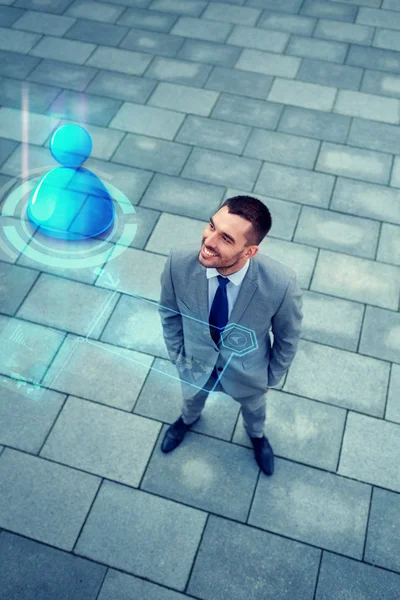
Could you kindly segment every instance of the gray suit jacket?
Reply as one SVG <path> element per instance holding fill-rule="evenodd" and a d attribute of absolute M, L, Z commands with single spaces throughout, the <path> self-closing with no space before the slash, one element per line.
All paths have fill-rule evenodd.
<path fill-rule="evenodd" d="M 161 293 L 159 308 L 166 347 L 170 358 L 178 371 L 184 398 L 191 398 L 205 385 L 215 365 L 218 369 L 220 382 L 226 393 L 236 399 L 256 394 L 270 386 L 277 385 L 290 366 L 295 356 L 301 331 L 303 299 L 295 271 L 259 252 L 252 258 L 227 324 L 217 347 L 211 336 L 209 323 L 208 284 L 205 267 L 198 260 L 200 244 L 191 244 L 170 252 L 160 279 Z M 270 328 L 273 334 L 273 345 L 271 346 Z"/>

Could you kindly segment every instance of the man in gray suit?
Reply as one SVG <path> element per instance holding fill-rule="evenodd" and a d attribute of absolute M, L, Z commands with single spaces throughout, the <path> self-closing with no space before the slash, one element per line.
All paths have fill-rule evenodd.
<path fill-rule="evenodd" d="M 189 427 L 199 419 L 210 391 L 223 391 L 241 404 L 244 425 L 253 445 L 257 464 L 269 476 L 274 470 L 274 453 L 263 430 L 266 418 L 266 394 L 269 388 L 278 384 L 290 366 L 295 356 L 301 331 L 303 299 L 295 271 L 267 256 L 258 254 L 258 246 L 271 228 L 272 220 L 268 208 L 258 199 L 247 196 L 236 196 L 225 201 L 204 230 L 201 247 L 197 244 L 184 247 L 170 253 L 161 277 L 161 295 L 159 308 L 165 341 L 169 356 L 179 373 L 183 396 L 182 415 L 167 429 L 162 445 L 162 452 L 169 452 L 179 445 Z M 274 336 L 271 347 L 270 328 Z"/>

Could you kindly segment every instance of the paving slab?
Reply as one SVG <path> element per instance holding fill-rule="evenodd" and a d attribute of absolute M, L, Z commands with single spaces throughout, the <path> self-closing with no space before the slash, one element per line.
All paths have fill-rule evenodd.
<path fill-rule="evenodd" d="M 289 43 L 286 49 L 286 53 L 289 55 L 312 58 L 315 58 L 340 64 L 344 62 L 348 51 L 348 45 L 342 42 L 322 40 L 300 36 L 292 35 Z"/>
<path fill-rule="evenodd" d="M 209 600 L 217 597 L 221 600 L 245 600 L 248 596 L 251 587 L 253 600 L 291 600 L 296 593 L 306 600 L 312 600 L 320 556 L 320 550 L 282 537 L 212 515 L 208 518 L 199 553 L 196 559 L 187 590 L 189 594 Z M 247 561 L 242 560 L 245 554 Z M 269 560 L 264 560 L 267 554 Z M 276 572 L 281 575 L 276 578 Z"/>
<path fill-rule="evenodd" d="M 270 52 L 266 52 L 259 50 L 245 48 L 234 66 L 238 69 L 252 71 L 268 75 L 289 78 L 294 78 L 297 74 L 301 63 L 301 59 L 296 57 L 275 54 Z"/>
<path fill-rule="evenodd" d="M 41 37 L 39 34 L 16 30 L 17 29 L 9 29 L 6 27 L 0 27 L 0 50 L 5 50 L 25 54 L 32 50 L 35 45 L 36 48 Z"/>
<path fill-rule="evenodd" d="M 400 404 L 398 400 L 400 396 L 400 367 L 393 363 L 391 375 L 386 413 L 386 419 L 394 421 L 400 423 Z"/>
<path fill-rule="evenodd" d="M 0 475 L 4 485 L 0 501 L 0 526 L 8 530 L 67 551 L 72 550 L 101 483 L 101 478 L 22 452 L 5 447 L 0 460 Z"/>
<path fill-rule="evenodd" d="M 321 147 L 316 165 L 315 170 L 327 173 L 331 173 L 350 178 L 377 183 L 388 184 L 393 160 L 391 155 L 384 153 L 327 142 L 323 142 Z"/>
<path fill-rule="evenodd" d="M 331 600 L 332 596 L 332 590 L 334 590 L 335 600 L 346 600 L 350 598 L 358 596 L 364 600 L 374 600 L 378 598 L 381 600 L 391 600 L 397 596 L 400 584 L 400 576 L 396 574 L 350 559 L 326 552 L 324 552 L 321 565 L 321 569 L 317 587 L 316 600 Z"/>
<path fill-rule="evenodd" d="M 55 61 L 47 59 L 42 59 L 38 65 L 32 70 L 27 78 L 30 81 L 57 86 L 82 92 L 86 88 L 88 84 L 94 77 L 96 73 L 96 69 L 84 66 L 80 66 L 60 61 Z"/>
<path fill-rule="evenodd" d="M 2 293 L 0 296 L 0 313 L 13 316 L 17 311 L 20 306 L 33 286 L 39 274 L 39 272 L 14 265 L 10 265 L 5 263 L 0 263 L 0 290 Z"/>
<path fill-rule="evenodd" d="M 311 341 L 313 341 L 340 349 L 356 351 L 358 346 L 364 311 L 363 305 L 359 303 L 353 302 L 314 292 L 303 290 L 304 315 L 302 327 L 302 338 Z"/>
<path fill-rule="evenodd" d="M 0 21 L 3 27 L 6 27 L 11 25 L 17 21 L 22 14 L 23 16 L 24 11 L 20 9 L 14 7 L 8 6 L 0 6 Z"/>
<path fill-rule="evenodd" d="M 166 205 L 169 213 L 187 215 L 195 218 L 204 219 L 204 213 L 203 208 L 204 196 L 207 196 L 207 204 L 210 210 L 217 210 L 220 205 L 224 190 L 222 186 L 213 185 L 208 183 L 197 182 L 181 177 L 174 177 L 157 173 L 152 180 L 141 201 L 140 206 L 162 211 Z"/>
<path fill-rule="evenodd" d="M 56 14 L 62 14 L 71 3 L 71 0 L 18 0 L 14 4 L 19 7 L 41 11 L 43 8 L 48 12 Z"/>
<path fill-rule="evenodd" d="M 333 107 L 337 92 L 336 88 L 325 86 L 309 83 L 304 83 L 300 81 L 292 81 L 288 79 L 282 79 L 277 77 L 274 82 L 268 96 L 268 100 L 296 106 L 329 112 Z"/>
<path fill-rule="evenodd" d="M 157 422 L 85 400 L 69 396 L 60 413 L 55 424 L 40 453 L 41 457 L 115 481 L 137 488 L 140 484 L 161 427 Z"/>
<path fill-rule="evenodd" d="M 295 202 L 323 207 L 328 207 L 334 183 L 334 176 L 325 174 L 318 173 L 303 169 L 299 169 L 292 167 L 264 162 L 261 171 L 254 189 L 255 193 L 260 193 Z"/>
<path fill-rule="evenodd" d="M 107 23 L 114 23 L 124 10 L 123 6 L 112 5 L 105 3 L 100 5 L 96 2 L 88 0 L 74 0 L 63 14 L 77 18 L 86 18 Z"/>
<path fill-rule="evenodd" d="M 398 11 L 384 10 L 379 10 L 375 8 L 364 7 L 360 7 L 355 22 L 370 25 L 377 27 L 387 27 L 391 29 L 400 30 L 400 15 Z"/>
<path fill-rule="evenodd" d="M 294 241 L 308 244 L 330 250 L 334 250 L 374 260 L 376 253 L 380 231 L 378 222 L 335 212 L 331 210 L 324 210 L 319 208 L 303 206 L 296 231 Z"/>
<path fill-rule="evenodd" d="M 0 355 L 2 359 L 0 365 L 1 372 L 5 375 L 11 375 L 33 380 L 38 383 L 45 373 L 61 345 L 64 338 L 64 334 L 46 327 L 14 318 L 0 315 Z"/>
<path fill-rule="evenodd" d="M 2 574 L 2 591 L 8 600 L 32 600 L 39 597 L 43 600 L 52 600 L 56 598 L 60 600 L 95 600 L 100 589 L 106 572 L 106 568 L 83 558 L 72 555 L 66 552 L 5 531 L 0 537 L 0 553 L 3 557 Z M 43 573 L 46 573 L 46 586 L 43 585 Z M 21 590 L 21 582 L 25 583 Z"/>
<path fill-rule="evenodd" d="M 392 175 L 390 182 L 390 185 L 394 187 L 399 188 L 400 186 L 400 160 L 398 156 L 394 156 L 394 162 L 393 166 Z"/>
<path fill-rule="evenodd" d="M 147 597 L 156 600 L 183 600 L 187 597 L 180 593 L 150 582 L 144 579 L 123 573 L 109 567 L 97 600 L 111 600 L 117 597 L 126 600 L 134 600 L 138 597 Z"/>
<path fill-rule="evenodd" d="M 9 51 L 9 49 L 5 50 L 0 50 L 0 76 L 9 76 L 18 79 L 23 79 L 40 63 L 40 59 L 35 57 Z"/>
<path fill-rule="evenodd" d="M 248 0 L 246 5 L 253 6 L 278 11 L 286 13 L 292 13 L 297 14 L 304 0 L 282 0 L 278 3 L 275 2 L 275 0 Z"/>
<path fill-rule="evenodd" d="M 158 80 L 162 80 L 202 87 L 212 71 L 212 66 L 208 65 L 170 58 L 160 57 L 156 57 L 152 62 L 145 75 Z"/>
<path fill-rule="evenodd" d="M 119 25 L 143 29 L 160 32 L 169 32 L 178 19 L 178 16 L 174 14 L 167 14 L 161 11 L 159 5 L 157 10 L 150 10 L 143 8 L 136 8 L 134 7 L 126 8 L 116 22 Z M 190 9 L 195 3 L 191 2 Z M 181 8 L 184 10 L 185 8 L 182 4 Z M 173 12 L 170 9 L 169 13 Z"/>
<path fill-rule="evenodd" d="M 400 451 L 399 425 L 361 414 L 349 412 L 344 437 L 338 473 L 362 481 L 394 491 L 400 492 L 400 469 L 397 457 Z"/>
<path fill-rule="evenodd" d="M 334 112 L 376 121 L 380 121 L 398 124 L 400 119 L 400 101 L 396 99 L 386 98 L 371 94 L 346 90 L 340 90 L 337 97 L 334 108 Z"/>
<path fill-rule="evenodd" d="M 392 74 L 396 74 L 400 73 L 400 53 L 384 49 L 381 49 L 352 44 L 350 48 L 348 56 L 346 60 L 346 64 L 371 69 L 389 72 Z"/>
<path fill-rule="evenodd" d="M 184 14 L 194 16 L 200 16 L 204 11 L 207 6 L 207 2 L 203 0 L 193 0 L 189 3 L 184 0 L 153 0 L 150 4 L 149 8 L 152 10 L 156 10 L 163 11 L 170 13 Z"/>
<path fill-rule="evenodd" d="M 302 81 L 327 86 L 343 89 L 358 90 L 363 76 L 363 71 L 360 67 L 355 67 L 319 60 L 308 58 L 304 58 L 301 65 L 297 78 Z M 330 113 L 321 113 L 327 117 L 334 116 Z"/>
<path fill-rule="evenodd" d="M 60 350 L 43 380 L 43 384 L 51 389 L 124 410 L 131 411 L 143 384 L 153 359 L 146 355 L 99 342 L 81 341 L 75 336 L 68 335 Z M 115 378 L 118 378 L 118 386 L 115 386 Z"/>
<path fill-rule="evenodd" d="M 386 29 L 377 29 L 374 39 L 373 46 L 380 48 L 384 48 L 396 51 L 400 51 L 400 45 L 398 37 L 398 33 L 396 30 Z"/>
<path fill-rule="evenodd" d="M 109 123 L 109 127 L 125 131 L 147 135 L 170 140 L 174 139 L 184 120 L 185 115 L 171 110 L 166 110 L 153 107 L 145 106 L 135 103 L 125 102 L 118 110 L 112 119 Z"/>
<path fill-rule="evenodd" d="M 359 349 L 360 353 L 396 363 L 400 363 L 400 341 L 397 334 L 400 324 L 400 315 L 398 312 L 367 306 L 363 326 Z"/>
<path fill-rule="evenodd" d="M 255 181 L 260 170 L 261 165 L 261 161 L 256 159 L 245 157 L 239 157 L 223 152 L 217 152 L 198 148 L 194 148 L 182 172 L 182 177 L 190 178 L 199 181 L 203 181 L 220 185 L 228 184 L 232 186 L 251 188 Z"/>
<path fill-rule="evenodd" d="M 89 19 L 77 19 L 75 23 L 70 27 L 65 35 L 66 38 L 79 41 L 97 44 L 104 44 L 108 46 L 118 46 L 129 30 L 129 28 L 115 25 L 98 21 L 96 22 L 88 18 Z M 95 3 L 92 4 L 96 7 Z"/>
<path fill-rule="evenodd" d="M 375 565 L 387 568 L 394 571 L 400 572 L 400 554 L 399 550 L 400 532 L 400 495 L 378 488 L 374 488 L 373 493 L 365 553 L 365 560 Z"/>
<path fill-rule="evenodd" d="M 48 35 L 44 35 L 30 52 L 30 55 L 44 58 L 48 58 L 50 55 L 53 60 L 67 61 L 71 63 L 83 65 L 92 54 L 96 47 L 95 44 L 55 37 Z M 24 33 L 24 35 L 37 35 L 35 34 L 28 34 Z"/>
<path fill-rule="evenodd" d="M 173 27 L 170 32 L 173 36 L 179 36 L 187 38 L 201 39 L 206 41 L 215 42 L 225 42 L 228 36 L 233 31 L 233 24 L 189 17 L 180 17 L 176 24 Z"/>
<path fill-rule="evenodd" d="M 400 223 L 400 191 L 386 187 L 382 185 L 377 185 L 340 177 L 338 176 L 330 208 L 343 212 L 389 222 L 394 223 Z"/>
<path fill-rule="evenodd" d="M 265 240 L 261 245 L 260 251 L 270 257 L 295 270 L 301 287 L 306 289 L 309 287 L 317 256 L 317 250 L 307 245 L 295 244 L 282 240 L 271 238 Z"/>
<path fill-rule="evenodd" d="M 131 75 L 142 75 L 152 60 L 152 56 L 143 52 L 135 52 L 118 48 L 114 48 L 103 46 L 99 46 L 86 62 L 86 66 L 90 66 L 124 73 Z"/>
<path fill-rule="evenodd" d="M 321 250 L 316 267 L 311 288 L 313 290 L 374 305 L 378 307 L 397 310 L 400 287 L 399 268 L 374 261 L 325 250 Z"/>
<path fill-rule="evenodd" d="M 183 167 L 191 151 L 191 146 L 136 134 L 127 134 L 113 156 L 111 160 L 117 163 L 146 170 L 172 175 L 179 175 Z"/>
<path fill-rule="evenodd" d="M 290 36 L 287 32 L 273 31 L 271 30 L 267 32 L 256 27 L 251 27 L 240 25 L 236 25 L 230 36 L 227 39 L 226 43 L 248 48 L 253 48 L 271 52 L 282 53 L 286 47 Z"/>
<path fill-rule="evenodd" d="M 314 165 L 320 146 L 320 142 L 305 137 L 277 132 L 267 131 L 260 129 L 254 128 L 247 142 L 243 155 L 255 158 L 259 158 L 266 161 L 290 165 L 297 167 L 312 169 Z"/>
<path fill-rule="evenodd" d="M 188 115 L 176 138 L 177 141 L 215 150 L 219 150 L 229 152 L 241 155 L 251 132 L 251 128 L 243 125 L 229 123 L 215 119 L 212 119 Z"/>
<path fill-rule="evenodd" d="M 273 480 L 261 478 L 258 483 L 248 522 L 249 524 L 333 551 L 356 558 L 362 559 L 365 533 L 367 524 L 371 491 L 371 486 L 340 477 L 334 473 L 330 473 L 284 460 L 278 458 Z"/>
<path fill-rule="evenodd" d="M 335 472 L 339 455 L 346 414 L 346 410 L 273 389 L 268 392 L 267 409 L 267 419 L 264 431 L 269 440 L 276 455 L 308 465 Z M 246 435 L 243 424 L 243 417 L 241 413 L 232 442 L 243 443 L 246 439 L 246 445 L 251 446 L 251 442 Z"/>
<path fill-rule="evenodd" d="M 18 145 L 17 141 L 10 140 L 5 138 L 0 138 L 0 165 L 2 165 L 14 151 L 18 146 Z"/>
<path fill-rule="evenodd" d="M 181 445 L 171 456 L 164 456 L 160 448 L 167 427 L 164 426 L 154 452 L 146 469 L 146 473 L 141 483 L 141 489 L 203 510 L 242 522 L 246 522 L 259 470 L 252 451 L 229 442 L 190 432 L 185 437 L 185 445 Z"/>
<path fill-rule="evenodd" d="M 361 91 L 386 96 L 390 96 L 400 98 L 400 76 L 398 75 L 390 74 L 382 72 L 365 69 L 365 73 L 362 81 Z"/>
<path fill-rule="evenodd" d="M 120 47 L 125 49 L 144 52 L 154 54 L 161 56 L 174 57 L 183 43 L 183 38 L 163 33 L 142 30 L 134 28 L 129 28 L 129 32 L 120 44 Z"/>
<path fill-rule="evenodd" d="M 183 591 L 189 577 L 192 563 L 200 543 L 207 517 L 205 512 L 141 491 L 108 481 L 104 481 L 89 514 L 76 546 L 75 553 L 125 571 L 171 587 L 179 591 Z M 179 540 L 172 553 L 168 551 L 172 539 Z"/>
<path fill-rule="evenodd" d="M 87 122 L 95 125 L 104 126 L 108 126 L 113 117 L 116 115 L 121 105 L 121 101 L 88 94 L 84 96 L 84 105 L 82 101 L 82 94 L 74 91 L 63 91 L 51 105 L 48 112 L 55 118 L 60 117 L 73 120 L 74 122 L 78 121 Z"/>
<path fill-rule="evenodd" d="M 181 112 L 205 116 L 209 115 L 219 96 L 219 94 L 213 91 L 204 90 L 200 90 L 194 87 L 171 83 L 159 82 L 148 102 L 149 105 L 163 108 L 174 109 Z"/>
<path fill-rule="evenodd" d="M 146 79 L 131 75 L 106 71 L 101 69 L 97 71 L 91 68 L 93 75 L 96 73 L 95 77 L 91 77 L 91 81 L 89 85 L 85 85 L 87 94 L 96 94 L 103 96 L 141 104 L 145 104 L 147 100 L 157 84 L 157 80 Z"/>
<path fill-rule="evenodd" d="M 303 396 L 337 406 L 376 416 L 383 417 L 390 369 L 390 365 L 382 361 L 343 350 L 300 339 L 298 352 L 285 382 L 284 391 Z"/>
<path fill-rule="evenodd" d="M 334 21 L 320 18 L 314 32 L 314 36 L 318 38 L 324 38 L 344 42 L 359 44 L 371 45 L 374 34 L 374 28 L 370 26 L 360 25 L 352 23 L 348 23 L 341 21 Z"/>
<path fill-rule="evenodd" d="M 232 46 L 227 46 L 221 43 L 216 43 L 212 41 L 208 41 L 192 39 L 186 39 L 177 53 L 175 57 L 201 62 L 228 67 L 232 67 L 236 61 L 241 51 L 241 48 Z"/>
<path fill-rule="evenodd" d="M 26 98 L 29 98 L 29 106 L 32 112 L 43 113 L 60 93 L 60 89 L 57 88 L 30 82 L 28 83 L 13 79 L 3 78 L 1 83 L 0 96 L 0 103 L 4 106 L 20 109 L 22 109 Z"/>
<path fill-rule="evenodd" d="M 41 274 L 30 292 L 17 312 L 17 316 L 41 324 L 82 335 L 88 335 L 95 340 L 99 337 L 118 299 L 118 294 L 112 294 L 105 290 L 81 283 L 67 280 L 50 274 Z"/>
<path fill-rule="evenodd" d="M 13 27 L 21 30 L 45 34 L 50 32 L 54 36 L 63 36 L 71 27 L 76 21 L 74 18 L 66 16 L 56 15 L 41 11 L 40 12 L 32 10 L 22 11 L 21 9 L 20 14 L 20 18 L 13 23 Z M 12 10 L 18 10 L 13 8 Z"/>
<path fill-rule="evenodd" d="M 228 94 L 236 94 L 243 95 L 247 97 L 251 97 L 264 99 L 268 93 L 272 85 L 273 77 L 269 75 L 238 69 L 232 69 L 216 66 L 213 69 L 205 85 L 205 88 L 225 92 Z"/>
<path fill-rule="evenodd" d="M 210 116 L 227 121 L 269 129 L 275 129 L 284 108 L 281 104 L 265 101 L 256 100 L 251 98 L 246 98 L 228 93 L 222 93 L 219 98 Z M 242 93 L 238 89 L 236 93 Z"/>
<path fill-rule="evenodd" d="M 343 21 L 347 21 L 352 22 L 358 13 L 357 11 L 357 7 L 350 4 L 337 4 L 329 2 L 314 0 L 305 0 L 305 1 L 300 11 L 301 14 L 303 14 L 319 18 L 334 19 L 339 19 Z"/>
<path fill-rule="evenodd" d="M 13 448 L 33 454 L 38 454 L 50 430 L 58 416 L 66 397 L 65 395 L 49 390 L 35 389 L 25 386 L 20 386 L 18 381 L 2 377 L 0 413 L 0 441 L 4 444 Z"/>
<path fill-rule="evenodd" d="M 6 107 L 4 106 L 0 108 L 0 137 L 19 141 L 23 141 L 26 134 L 31 143 L 41 145 L 56 128 L 60 119 L 55 116 L 42 115 L 37 113 L 31 113 L 27 126 L 27 132 L 24 131 L 23 126 L 22 111 L 16 108 Z"/>
<path fill-rule="evenodd" d="M 361 147 L 376 150 L 393 154 L 400 154 L 400 133 L 398 125 L 389 125 L 382 123 L 372 122 L 365 119 L 354 118 L 351 127 L 347 144 Z"/>
<path fill-rule="evenodd" d="M 298 15 L 292 15 L 276 12 L 269 10 L 265 10 L 257 23 L 257 27 L 268 29 L 288 32 L 306 36 L 311 34 L 316 24 L 316 20 L 317 19 Z"/>

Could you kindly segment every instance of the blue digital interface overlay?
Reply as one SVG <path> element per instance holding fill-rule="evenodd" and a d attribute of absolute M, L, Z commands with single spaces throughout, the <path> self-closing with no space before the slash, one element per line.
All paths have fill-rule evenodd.
<path fill-rule="evenodd" d="M 153 362 L 154 356 L 143 356 L 143 361 L 135 359 L 123 352 L 126 348 L 108 345 L 104 342 L 90 338 L 90 334 L 117 293 L 120 280 L 115 278 L 103 269 L 96 268 L 95 272 L 101 280 L 102 286 L 113 289 L 106 298 L 89 325 L 85 334 L 76 338 L 67 357 L 55 375 L 42 386 L 41 382 L 47 378 L 45 374 L 38 382 L 28 373 L 19 374 L 16 365 L 4 376 L 0 376 L 0 385 L 9 386 L 9 378 L 13 379 L 20 383 L 17 390 L 24 394 L 31 394 L 32 399 L 38 400 L 46 389 L 58 389 L 53 387 L 54 383 L 61 373 L 67 366 L 73 354 L 84 344 L 96 346 L 101 350 L 118 356 L 123 359 L 127 370 L 131 373 L 130 364 L 135 363 L 191 386 L 197 389 L 212 392 L 222 378 L 233 356 L 244 356 L 259 347 L 254 331 L 241 325 L 232 323 L 225 327 L 221 335 L 221 344 L 231 352 L 222 370 L 212 388 L 205 388 L 188 381 L 184 378 L 175 376 L 153 366 L 149 361 Z M 21 344 L 22 340 L 18 338 L 18 319 L 11 319 L 10 322 L 0 335 L 0 349 L 1 365 L 12 366 L 13 360 L 12 344 Z M 186 370 L 192 371 L 192 376 L 194 380 L 204 373 L 211 372 L 214 365 L 192 356 L 188 358 L 177 358 L 180 375 Z M 191 319 L 204 326 L 204 335 L 209 335 L 210 324 L 173 310 L 134 294 L 126 294 L 151 305 L 158 313 L 159 309 L 180 314 L 183 319 Z M 74 376 L 84 376 L 84 366 L 80 372 L 70 371 Z"/>
<path fill-rule="evenodd" d="M 92 142 L 89 134 L 82 126 L 75 124 L 66 124 L 57 129 L 52 135 L 49 146 L 52 155 L 62 166 L 54 168 L 42 176 L 30 195 L 27 210 L 27 215 L 32 224 L 40 228 L 41 233 L 48 236 L 67 240 L 78 240 L 94 237 L 106 231 L 112 226 L 114 218 L 114 207 L 112 199 L 106 187 L 98 176 L 80 165 L 89 157 L 92 147 Z"/>

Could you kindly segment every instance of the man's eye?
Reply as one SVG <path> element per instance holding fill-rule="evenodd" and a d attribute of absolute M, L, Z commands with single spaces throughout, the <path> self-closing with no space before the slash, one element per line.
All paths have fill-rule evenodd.
<path fill-rule="evenodd" d="M 229 244 L 230 240 L 229 239 L 224 237 L 224 241 L 228 242 Z M 211 222 L 209 223 L 210 227 L 214 227 L 213 226 Z"/>

